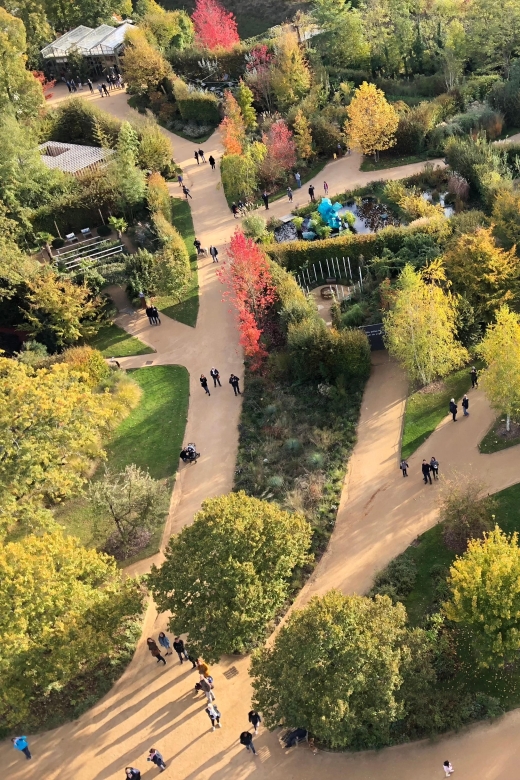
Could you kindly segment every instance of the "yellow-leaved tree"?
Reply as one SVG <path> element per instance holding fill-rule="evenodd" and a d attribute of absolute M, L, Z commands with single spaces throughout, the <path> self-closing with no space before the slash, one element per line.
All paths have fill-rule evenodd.
<path fill-rule="evenodd" d="M 422 272 L 415 272 L 411 265 L 406 265 L 399 278 L 392 308 L 384 316 L 385 342 L 391 355 L 395 357 L 406 371 L 411 381 L 419 381 L 425 386 L 438 377 L 443 377 L 462 365 L 468 358 L 467 351 L 454 337 L 457 309 L 452 295 L 443 289 L 445 278 L 443 269 L 438 261 L 433 261 L 429 267 Z"/>
<path fill-rule="evenodd" d="M 496 317 L 496 322 L 487 329 L 486 334 L 478 349 L 487 366 L 481 377 L 481 384 L 493 408 L 502 414 L 506 414 L 506 427 L 509 432 L 511 416 L 520 411 L 520 317 L 504 305 L 499 310 Z"/>
<path fill-rule="evenodd" d="M 295 116 L 293 124 L 294 132 L 294 139 L 298 153 L 298 157 L 302 160 L 307 160 L 314 155 L 312 144 L 312 136 L 310 126 L 302 110 L 298 109 Z"/>
<path fill-rule="evenodd" d="M 379 152 L 390 148 L 396 144 L 395 134 L 399 121 L 399 115 L 392 105 L 388 103 L 382 90 L 378 89 L 375 85 L 363 82 L 359 88 L 355 91 L 353 99 L 347 109 L 348 118 L 344 126 L 345 132 L 353 148 L 360 151 L 365 155 L 374 155 L 375 159 L 378 159 Z"/>

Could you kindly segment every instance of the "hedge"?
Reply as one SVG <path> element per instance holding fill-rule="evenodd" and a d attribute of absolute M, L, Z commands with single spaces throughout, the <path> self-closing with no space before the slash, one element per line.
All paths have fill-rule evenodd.
<path fill-rule="evenodd" d="M 168 59 L 175 73 L 180 73 L 191 79 L 208 78 L 208 71 L 199 65 L 200 61 L 209 59 L 218 63 L 218 70 L 214 77 L 216 81 L 227 75 L 229 79 L 236 80 L 242 77 L 246 67 L 245 55 L 259 44 L 255 42 L 247 44 L 241 42 L 228 51 L 222 49 L 209 52 L 198 48 L 189 48 L 181 51 L 170 49 L 168 53 Z"/>
<path fill-rule="evenodd" d="M 204 124 L 216 125 L 220 122 L 219 101 L 213 93 L 207 91 L 201 90 L 190 89 L 186 83 L 180 78 L 176 78 L 173 82 L 173 91 L 182 119 L 186 121 L 195 121 Z"/>
<path fill-rule="evenodd" d="M 82 144 L 92 146 L 100 146 L 100 137 L 98 131 L 100 130 L 111 148 L 115 148 L 120 127 L 121 121 L 83 99 L 78 97 L 67 101 L 50 111 L 50 118 L 51 130 L 49 140 L 58 142 Z"/>

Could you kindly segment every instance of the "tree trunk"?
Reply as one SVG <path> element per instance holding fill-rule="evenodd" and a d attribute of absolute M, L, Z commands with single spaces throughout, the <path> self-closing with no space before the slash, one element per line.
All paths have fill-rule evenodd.
<path fill-rule="evenodd" d="M 506 419 L 506 431 L 509 432 L 510 430 L 510 416 L 511 415 L 507 414 Z"/>

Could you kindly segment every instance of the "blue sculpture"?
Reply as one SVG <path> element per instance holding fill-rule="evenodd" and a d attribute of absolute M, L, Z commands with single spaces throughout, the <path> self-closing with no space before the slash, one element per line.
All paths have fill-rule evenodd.
<path fill-rule="evenodd" d="M 341 227 L 341 221 L 336 212 L 342 208 L 341 204 L 338 203 L 332 204 L 330 198 L 322 198 L 322 199 L 317 209 L 324 223 L 333 229 L 339 230 Z"/>

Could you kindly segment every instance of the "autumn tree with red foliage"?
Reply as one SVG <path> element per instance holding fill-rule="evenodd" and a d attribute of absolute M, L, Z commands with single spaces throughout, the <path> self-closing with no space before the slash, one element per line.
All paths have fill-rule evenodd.
<path fill-rule="evenodd" d="M 276 296 L 267 258 L 258 245 L 237 229 L 232 237 L 228 253 L 230 262 L 225 264 L 217 273 L 221 282 L 227 285 L 226 298 L 230 300 L 237 312 L 240 335 L 240 342 L 246 356 L 250 361 L 252 370 L 258 370 L 267 353 L 260 341 L 264 317 L 274 301 Z"/>
<path fill-rule="evenodd" d="M 205 48 L 212 50 L 217 48 L 230 49 L 240 40 L 234 15 L 226 10 L 215 0 L 196 0 L 196 6 L 192 18 L 195 29 L 195 39 L 197 43 Z"/>
<path fill-rule="evenodd" d="M 42 87 L 45 100 L 48 100 L 53 97 L 53 93 L 51 91 L 56 84 L 56 80 L 48 80 L 44 73 L 40 71 L 32 71 L 32 75 L 34 76 L 37 81 L 39 81 Z"/>
<path fill-rule="evenodd" d="M 272 103 L 273 97 L 273 92 L 271 82 L 271 66 L 273 59 L 273 55 L 264 43 L 255 47 L 246 57 L 246 82 L 254 92 L 257 101 L 263 105 L 266 110 L 271 111 L 273 107 Z"/>
<path fill-rule="evenodd" d="M 280 181 L 284 178 L 284 174 L 293 167 L 296 163 L 297 156 L 296 151 L 296 145 L 292 133 L 284 120 L 279 120 L 273 123 L 267 134 L 263 134 L 263 142 L 267 148 L 267 154 L 262 164 L 260 171 L 260 175 L 266 185 L 273 186 L 276 182 Z"/>
<path fill-rule="evenodd" d="M 242 154 L 246 138 L 246 129 L 245 124 L 239 104 L 231 92 L 227 90 L 224 95 L 224 112 L 225 116 L 220 125 L 221 136 L 224 147 L 227 154 Z"/>

